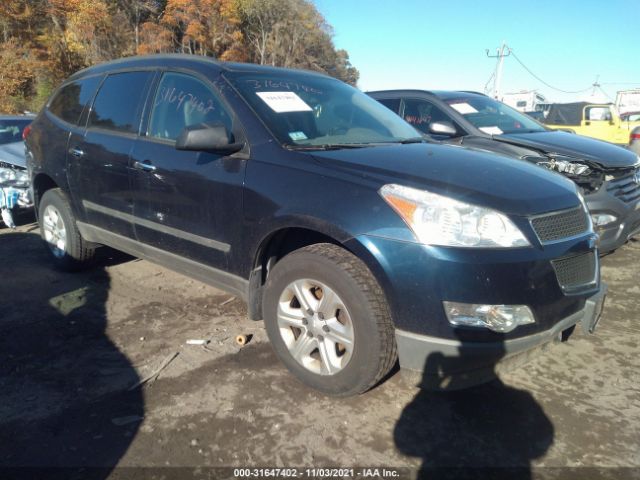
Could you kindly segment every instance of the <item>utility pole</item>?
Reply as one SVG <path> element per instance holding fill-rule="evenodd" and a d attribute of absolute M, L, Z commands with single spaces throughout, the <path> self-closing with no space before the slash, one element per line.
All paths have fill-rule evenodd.
<path fill-rule="evenodd" d="M 494 73 L 494 91 L 493 95 L 496 100 L 500 100 L 501 91 L 501 84 L 504 58 L 510 55 L 511 51 L 504 41 L 501 46 L 496 49 L 496 55 L 489 55 L 489 49 L 486 50 L 487 57 L 492 58 L 497 58 L 496 67 Z"/>

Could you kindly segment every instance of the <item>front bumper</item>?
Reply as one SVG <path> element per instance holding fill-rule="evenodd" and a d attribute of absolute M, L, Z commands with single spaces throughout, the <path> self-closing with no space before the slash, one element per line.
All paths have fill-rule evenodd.
<path fill-rule="evenodd" d="M 0 208 L 13 209 L 26 209 L 34 207 L 30 188 L 6 187 L 2 187 L 0 190 Z"/>
<path fill-rule="evenodd" d="M 434 389 L 455 389 L 464 388 L 491 380 L 500 371 L 525 362 L 541 347 L 548 345 L 553 339 L 561 339 L 564 332 L 570 333 L 570 329 L 579 323 L 586 333 L 593 333 L 601 315 L 607 290 L 606 285 L 602 284 L 598 292 L 587 299 L 584 306 L 581 310 L 562 319 L 547 330 L 522 337 L 487 343 L 474 342 L 446 339 L 417 334 L 397 329 L 396 338 L 400 365 L 405 370 L 421 376 L 420 385 L 425 388 Z"/>
<path fill-rule="evenodd" d="M 13 214 L 22 210 L 27 210 L 33 208 L 33 202 L 30 188 L 2 187 L 0 190 L 0 220 L 8 226 L 12 228 L 15 227 L 13 218 Z"/>
<path fill-rule="evenodd" d="M 591 215 L 598 214 L 612 214 L 616 216 L 617 220 L 611 223 L 594 229 L 600 238 L 599 247 L 601 253 L 607 253 L 617 249 L 634 236 L 640 234 L 640 199 L 630 203 L 625 203 L 611 194 L 607 189 L 607 184 L 605 183 L 598 192 L 584 196 L 588 208 Z"/>
<path fill-rule="evenodd" d="M 347 248 L 365 261 L 382 286 L 396 329 L 442 339 L 489 343 L 527 336 L 550 329 L 560 320 L 583 309 L 587 298 L 599 290 L 599 275 L 594 284 L 566 294 L 561 287 L 553 265 L 554 260 L 594 251 L 594 234 L 586 234 L 578 238 L 542 246 L 508 249 L 469 249 L 436 247 L 363 234 L 346 243 Z M 535 323 L 521 326 L 508 333 L 499 333 L 484 329 L 455 328 L 448 322 L 442 301 L 474 304 L 513 305 L 528 305 L 535 317 Z"/>

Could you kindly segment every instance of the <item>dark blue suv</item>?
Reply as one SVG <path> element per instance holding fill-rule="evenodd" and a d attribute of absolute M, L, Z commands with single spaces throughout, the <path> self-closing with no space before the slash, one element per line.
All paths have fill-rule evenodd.
<path fill-rule="evenodd" d="M 570 333 L 577 323 L 593 330 L 603 301 L 595 234 L 583 202 L 572 182 L 532 165 L 465 148 L 429 143 L 411 126 L 382 105 L 352 87 L 324 75 L 253 65 L 220 63 L 207 58 L 174 55 L 130 58 L 82 70 L 61 85 L 35 120 L 26 139 L 28 163 L 43 238 L 60 268 L 75 269 L 89 263 L 98 245 L 106 245 L 164 265 L 244 298 L 252 319 L 263 319 L 274 349 L 286 366 L 306 384 L 333 395 L 361 393 L 381 381 L 399 358 L 401 367 L 421 372 L 438 387 L 455 387 L 489 378 L 498 361 Z"/>

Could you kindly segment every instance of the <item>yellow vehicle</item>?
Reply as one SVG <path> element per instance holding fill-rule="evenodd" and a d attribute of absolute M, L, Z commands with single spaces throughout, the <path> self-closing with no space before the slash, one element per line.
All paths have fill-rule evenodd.
<path fill-rule="evenodd" d="M 552 105 L 544 122 L 547 127 L 560 130 L 569 130 L 575 133 L 621 145 L 628 145 L 631 131 L 636 127 L 640 126 L 640 121 L 634 121 L 622 120 L 613 104 L 591 104 L 584 102 Z"/>

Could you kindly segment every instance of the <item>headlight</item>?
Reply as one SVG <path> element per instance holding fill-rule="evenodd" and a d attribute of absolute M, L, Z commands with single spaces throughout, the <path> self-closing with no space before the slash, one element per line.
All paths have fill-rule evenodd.
<path fill-rule="evenodd" d="M 11 168 L 0 168 L 0 185 L 4 184 L 16 187 L 27 187 L 29 184 L 29 176 L 26 171 L 10 169 Z"/>
<path fill-rule="evenodd" d="M 555 168 L 558 172 L 562 173 L 566 173 L 574 175 L 586 175 L 590 173 L 590 170 L 588 166 L 577 162 L 571 162 L 564 160 L 555 160 Z"/>
<path fill-rule="evenodd" d="M 579 176 L 582 175 L 589 175 L 591 171 L 590 167 L 570 157 L 553 156 L 550 160 L 541 161 L 537 163 L 550 169 L 562 173 Z"/>
<path fill-rule="evenodd" d="M 411 229 L 419 242 L 430 245 L 469 247 L 522 247 L 531 245 L 522 233 L 507 216 L 493 210 L 469 204 L 427 191 L 389 183 L 380 189 L 380 194 L 391 207 L 398 213 Z"/>

